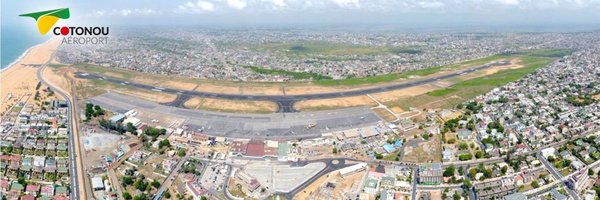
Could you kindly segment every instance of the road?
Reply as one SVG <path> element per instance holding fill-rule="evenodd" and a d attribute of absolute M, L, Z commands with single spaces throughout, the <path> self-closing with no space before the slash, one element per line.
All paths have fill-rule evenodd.
<path fill-rule="evenodd" d="M 315 181 L 319 178 L 329 173 L 343 168 L 351 165 L 353 164 L 346 164 L 346 159 L 319 159 L 317 160 L 303 161 L 299 161 L 297 164 L 301 166 L 309 163 L 318 162 L 322 162 L 326 164 L 326 167 L 313 176 L 306 180 L 298 186 L 292 190 L 286 193 L 276 193 L 283 196 L 285 196 L 285 199 L 291 199 Z M 334 163 L 335 160 L 338 163 Z"/>
<path fill-rule="evenodd" d="M 79 78 L 94 79 L 110 82 L 115 84 L 126 85 L 148 90 L 160 91 L 173 94 L 176 94 L 184 97 L 176 99 L 186 99 L 191 96 L 239 100 L 262 100 L 275 102 L 278 106 L 278 112 L 296 112 L 296 110 L 292 107 L 295 102 L 303 100 L 320 99 L 325 99 L 343 97 L 357 96 L 375 93 L 379 93 L 388 91 L 408 88 L 451 78 L 496 66 L 492 64 L 487 64 L 470 68 L 465 70 L 430 78 L 426 78 L 413 81 L 393 84 L 380 87 L 375 87 L 363 89 L 347 91 L 324 93 L 293 95 L 255 95 L 233 94 L 217 93 L 197 91 L 181 90 L 167 88 L 157 87 L 153 85 L 149 85 L 110 78 L 88 73 L 78 72 L 75 73 L 75 77 Z M 173 102 L 169 105 L 181 105 L 183 102 Z"/>
<path fill-rule="evenodd" d="M 562 175 L 555 169 L 553 165 L 549 163 L 549 161 L 538 152 L 536 155 L 539 160 L 541 160 L 544 165 L 552 175 L 555 179 L 557 181 L 562 181 Z M 564 186 L 565 184 L 565 189 L 569 194 L 572 197 L 576 200 L 578 200 L 580 199 L 576 192 L 569 188 L 566 184 L 566 182 L 563 182 Z"/>
<path fill-rule="evenodd" d="M 412 169 L 413 171 L 412 184 L 411 199 L 416 199 L 417 187 L 417 185 L 419 173 L 418 167 L 417 169 L 414 168 Z"/>
<path fill-rule="evenodd" d="M 82 169 L 81 156 L 76 155 L 80 155 L 79 140 L 78 136 L 77 121 L 75 118 L 76 112 L 75 105 L 70 97 L 67 92 L 66 92 L 60 88 L 55 86 L 51 83 L 43 79 L 43 71 L 47 65 L 45 64 L 39 68 L 36 74 L 38 79 L 39 80 L 53 90 L 57 94 L 63 97 L 67 103 L 68 110 L 67 112 L 68 118 L 69 140 L 68 150 L 69 164 L 69 170 L 70 190 L 71 194 L 69 195 L 70 199 L 88 199 L 85 192 L 82 193 L 81 190 L 86 191 L 80 183 L 84 183 L 84 174 Z"/>
<path fill-rule="evenodd" d="M 155 197 L 152 199 L 156 200 L 160 200 L 161 199 L 163 194 L 172 183 L 176 175 L 179 174 L 179 171 L 184 163 L 188 160 L 189 156 L 189 152 L 185 157 L 181 158 L 179 162 L 177 164 L 175 169 L 173 169 L 166 179 L 163 182 L 157 192 Z"/>

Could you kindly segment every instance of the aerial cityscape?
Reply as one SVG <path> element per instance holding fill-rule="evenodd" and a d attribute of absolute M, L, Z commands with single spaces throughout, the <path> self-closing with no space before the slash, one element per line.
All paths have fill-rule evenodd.
<path fill-rule="evenodd" d="M 240 200 L 245 199 L 317 200 L 326 199 L 395 200 L 469 200 L 484 199 L 525 200 L 600 200 L 600 30 L 598 1 L 443 1 L 366 1 L 358 0 L 304 1 L 286 0 L 252 1 L 240 0 L 214 1 L 210 0 L 161 2 L 134 1 L 125 3 L 110 0 L 106 3 L 68 2 L 36 3 L 32 1 L 2 2 L 2 67 L 0 77 L 0 200 L 107 199 L 115 200 L 208 199 Z"/>

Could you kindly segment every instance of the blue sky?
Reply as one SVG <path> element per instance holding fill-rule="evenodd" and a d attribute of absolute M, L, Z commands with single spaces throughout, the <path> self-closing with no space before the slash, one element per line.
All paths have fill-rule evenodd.
<path fill-rule="evenodd" d="M 488 27 L 501 26 L 544 26 L 595 25 L 600 24 L 600 0 L 173 0 L 167 1 L 139 0 L 68 1 L 64 0 L 2 0 L 2 26 L 11 25 L 34 25 L 33 19 L 16 16 L 20 14 L 63 7 L 70 7 L 71 19 L 58 22 L 69 25 L 104 24 L 108 25 L 125 24 L 159 25 L 188 24 L 198 25 L 233 24 L 249 25 L 260 24 L 394 24 L 410 26 L 484 26 Z"/>

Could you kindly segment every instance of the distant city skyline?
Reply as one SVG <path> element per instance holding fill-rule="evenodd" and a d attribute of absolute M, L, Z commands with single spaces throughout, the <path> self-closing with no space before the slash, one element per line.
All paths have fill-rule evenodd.
<path fill-rule="evenodd" d="M 181 0 L 165 2 L 129 1 L 125 2 L 109 0 L 95 3 L 66 1 L 58 1 L 36 2 L 28 1 L 2 1 L 2 26 L 21 25 L 32 20 L 17 16 L 23 13 L 65 7 L 71 8 L 71 18 L 61 23 L 68 25 L 78 24 L 135 25 L 281 25 L 289 24 L 312 25 L 391 25 L 408 28 L 463 28 L 481 27 L 488 29 L 518 29 L 533 30 L 537 28 L 562 27 L 566 30 L 587 30 L 599 27 L 600 9 L 600 0 L 556 0 L 552 1 L 532 0 L 500 0 L 480 1 L 476 0 L 454 1 L 424 1 L 408 0 L 404 1 L 382 0 L 371 1 L 359 0 L 326 0 L 322 1 L 276 0 Z"/>

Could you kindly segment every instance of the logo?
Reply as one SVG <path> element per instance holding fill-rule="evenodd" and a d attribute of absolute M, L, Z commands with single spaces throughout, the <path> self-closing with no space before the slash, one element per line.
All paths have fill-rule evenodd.
<path fill-rule="evenodd" d="M 108 41 L 109 27 L 99 27 L 95 26 L 85 27 L 73 26 L 53 27 L 59 19 L 69 19 L 70 15 L 69 8 L 59 8 L 45 11 L 22 14 L 18 16 L 31 17 L 36 20 L 38 29 L 40 34 L 45 35 L 51 28 L 54 35 L 59 36 L 65 36 L 62 40 L 62 44 L 107 44 Z"/>
<path fill-rule="evenodd" d="M 23 14 L 22 14 L 18 16 L 30 17 L 34 18 L 37 22 L 37 26 L 40 33 L 40 34 L 45 35 L 54 25 L 58 20 L 59 19 L 68 19 L 70 16 L 69 9 L 67 8 L 61 8 L 57 9 L 38 12 Z"/>

